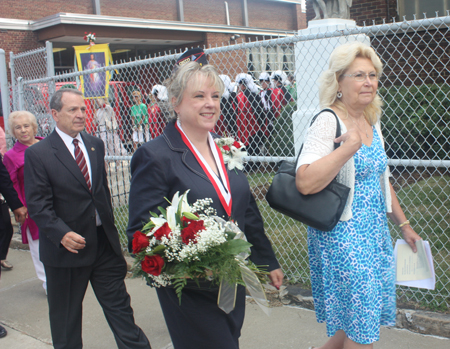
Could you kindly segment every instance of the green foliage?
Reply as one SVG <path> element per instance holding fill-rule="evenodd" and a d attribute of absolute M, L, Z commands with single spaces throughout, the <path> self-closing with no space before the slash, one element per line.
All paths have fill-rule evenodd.
<path fill-rule="evenodd" d="M 277 156 L 294 156 L 293 128 L 292 115 L 296 109 L 296 102 L 291 102 L 282 108 L 280 115 L 274 122 L 274 130 L 272 136 L 272 141 L 270 145 L 270 154 Z"/>
<path fill-rule="evenodd" d="M 436 276 L 436 285 L 435 290 L 428 290 L 424 296 L 424 290 L 420 289 L 398 286 L 397 289 L 398 301 L 409 306 L 436 311 L 445 312 L 449 310 L 447 303 L 450 298 L 450 271 L 448 267 L 450 263 L 450 241 L 449 237 L 450 215 L 450 176 L 439 176 L 419 180 L 412 184 L 406 184 L 397 191 L 397 195 L 402 206 L 413 227 L 419 235 L 430 243 L 432 251 Z M 265 230 L 268 235 L 288 281 L 296 284 L 301 283 L 302 287 L 310 288 L 309 262 L 308 258 L 306 226 L 271 209 L 265 200 L 258 200 L 257 203 L 263 217 Z M 273 175 L 269 173 L 259 174 L 248 175 L 249 184 L 254 188 L 262 183 L 267 183 Z M 394 241 L 401 237 L 399 230 L 390 223 L 390 230 Z"/>
<path fill-rule="evenodd" d="M 426 85 L 405 87 L 392 86 L 388 88 L 380 88 L 379 92 L 385 103 L 383 110 L 382 125 L 387 147 L 387 154 L 389 158 L 436 159 L 448 160 L 450 151 L 450 130 L 448 126 L 450 122 L 450 87 L 445 84 Z"/>
<path fill-rule="evenodd" d="M 125 247 L 128 245 L 128 238 L 126 232 L 126 231 L 128 224 L 128 205 L 124 205 L 124 206 L 115 207 L 113 211 L 114 211 L 114 214 L 115 224 L 118 230 L 120 241 L 122 246 Z"/>
<path fill-rule="evenodd" d="M 413 299 L 419 299 L 420 306 L 424 306 L 428 309 L 435 311 L 444 311 L 448 310 L 448 299 L 450 299 L 450 290 L 448 286 L 450 283 L 450 271 L 447 266 L 450 265 L 450 255 L 446 252 L 450 250 L 449 228 L 450 224 L 450 191 L 450 176 L 440 176 L 425 179 L 411 185 L 402 187 L 397 191 L 397 195 L 411 224 L 419 235 L 430 243 L 433 256 L 436 276 L 436 283 L 435 290 L 429 290 L 425 296 L 422 295 L 423 290 L 413 288 L 399 287 L 400 300 Z M 397 229 L 392 229 L 391 232 L 395 239 L 400 237 Z"/>

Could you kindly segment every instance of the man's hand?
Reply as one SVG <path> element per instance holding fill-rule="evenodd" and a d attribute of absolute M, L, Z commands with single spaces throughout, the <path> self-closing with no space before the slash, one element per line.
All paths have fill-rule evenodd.
<path fill-rule="evenodd" d="M 86 244 L 85 239 L 85 238 L 78 234 L 72 231 L 71 231 L 67 233 L 66 233 L 61 241 L 61 244 L 70 252 L 74 253 L 78 253 L 78 250 L 80 250 L 84 248 Z"/>
<path fill-rule="evenodd" d="M 15 218 L 16 222 L 23 224 L 28 215 L 27 212 L 27 208 L 24 206 L 21 207 L 13 211 Z"/>

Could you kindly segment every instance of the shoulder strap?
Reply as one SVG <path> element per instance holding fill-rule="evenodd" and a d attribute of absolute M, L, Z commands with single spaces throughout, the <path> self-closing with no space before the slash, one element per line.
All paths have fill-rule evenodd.
<path fill-rule="evenodd" d="M 334 138 L 338 138 L 341 134 L 341 131 L 340 124 L 339 120 L 335 112 L 330 108 L 326 108 L 322 110 L 314 116 L 313 117 L 311 121 L 310 126 L 314 123 L 317 118 L 322 112 L 326 112 L 326 111 L 331 113 L 335 116 L 337 124 L 336 131 L 336 137 Z M 302 145 L 299 152 L 296 162 L 297 163 L 303 147 L 303 143 Z M 334 146 L 335 151 L 340 145 L 339 143 L 335 143 Z"/>

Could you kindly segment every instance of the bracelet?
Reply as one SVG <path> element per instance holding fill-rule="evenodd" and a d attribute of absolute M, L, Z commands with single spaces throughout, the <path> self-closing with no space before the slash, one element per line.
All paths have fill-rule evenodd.
<path fill-rule="evenodd" d="M 410 221 L 408 220 L 406 220 L 406 221 L 398 225 L 400 226 L 397 227 L 401 228 L 406 225 L 410 225 Z"/>

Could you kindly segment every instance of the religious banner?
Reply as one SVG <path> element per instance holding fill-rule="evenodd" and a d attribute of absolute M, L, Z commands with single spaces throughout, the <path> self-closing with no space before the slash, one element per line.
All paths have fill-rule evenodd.
<path fill-rule="evenodd" d="M 109 44 L 92 44 L 94 45 L 74 46 L 78 71 L 86 71 L 108 66 L 112 63 L 111 53 L 109 48 Z M 102 71 L 100 72 L 94 72 L 80 76 L 81 87 L 84 98 L 88 99 L 103 98 L 108 98 L 108 91 L 109 81 L 111 77 L 111 71 Z"/>

